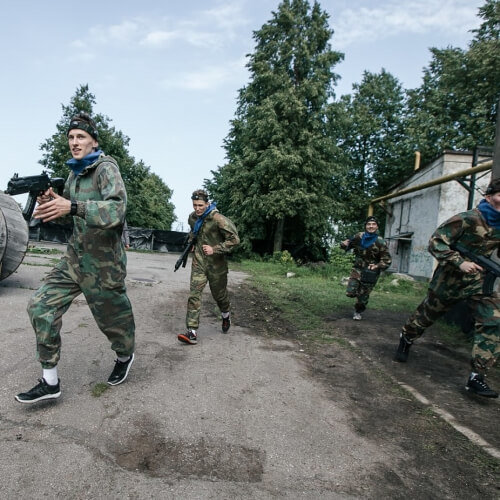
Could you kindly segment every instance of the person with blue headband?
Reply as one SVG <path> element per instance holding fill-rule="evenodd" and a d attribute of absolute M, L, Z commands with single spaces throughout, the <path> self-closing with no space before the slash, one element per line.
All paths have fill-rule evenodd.
<path fill-rule="evenodd" d="M 193 192 L 191 198 L 194 211 L 189 215 L 188 222 L 191 228 L 189 236 L 190 240 L 194 239 L 193 255 L 190 282 L 190 292 L 187 305 L 186 324 L 186 332 L 178 334 L 178 340 L 187 344 L 197 344 L 197 332 L 201 308 L 201 299 L 203 291 L 208 281 L 211 293 L 220 310 L 222 318 L 222 332 L 227 333 L 231 325 L 230 312 L 230 302 L 227 285 L 228 266 L 226 256 L 238 246 L 240 241 L 236 228 L 232 221 L 217 210 L 215 203 L 210 203 L 207 192 L 201 189 Z"/>
<path fill-rule="evenodd" d="M 365 222 L 365 231 L 355 234 L 352 238 L 342 241 L 340 245 L 345 251 L 353 250 L 355 260 L 349 278 L 347 286 L 346 295 L 351 298 L 356 298 L 354 309 L 353 320 L 362 320 L 361 314 L 366 308 L 370 294 L 377 282 L 381 271 L 386 269 L 391 265 L 392 259 L 385 241 L 378 233 L 378 220 L 373 216 L 369 216 Z"/>
<path fill-rule="evenodd" d="M 126 210 L 127 198 L 125 186 L 116 160 L 99 149 L 97 128 L 93 119 L 84 111 L 71 118 L 67 131 L 68 146 L 72 157 L 67 163 L 70 173 L 65 183 L 63 195 L 59 196 L 51 188 L 37 198 L 38 205 L 34 212 L 34 217 L 43 221 L 73 222 L 73 230 L 64 255 L 44 279 L 44 283 L 30 299 L 27 309 L 36 336 L 37 358 L 42 368 L 42 375 L 38 384 L 28 391 L 14 396 L 18 402 L 28 404 L 44 400 L 60 398 L 61 388 L 57 366 L 60 359 L 62 317 L 76 298 L 83 293 L 98 327 L 108 339 L 116 357 L 114 367 L 107 380 L 108 385 L 118 385 L 125 381 L 134 359 L 135 327 L 133 312 L 125 287 L 126 265 L 126 254 L 121 239 Z"/>
<path fill-rule="evenodd" d="M 473 311 L 474 327 L 473 345 L 470 362 L 471 371 L 465 387 L 468 392 L 484 397 L 497 398 L 499 393 L 488 386 L 485 379 L 488 371 L 496 362 L 500 354 L 500 298 L 498 286 L 486 287 L 488 273 L 478 263 L 473 261 L 474 257 L 480 256 L 488 262 L 491 257 L 499 258 L 500 236 L 500 179 L 496 179 L 489 184 L 484 197 L 475 209 L 457 214 L 444 222 L 438 227 L 430 238 L 428 250 L 438 261 L 425 298 L 403 326 L 395 356 L 397 362 L 407 362 L 412 343 L 421 336 L 428 327 L 460 301 L 465 300 Z"/>

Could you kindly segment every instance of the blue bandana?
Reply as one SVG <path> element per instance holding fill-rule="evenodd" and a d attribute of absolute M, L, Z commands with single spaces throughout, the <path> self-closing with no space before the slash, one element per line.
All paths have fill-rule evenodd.
<path fill-rule="evenodd" d="M 484 199 L 479 203 L 478 208 L 488 225 L 496 229 L 500 229 L 500 211 L 496 210 L 493 206 Z"/>
<path fill-rule="evenodd" d="M 65 163 L 68 165 L 75 175 L 79 175 L 84 169 L 86 167 L 94 163 L 99 157 L 103 153 L 101 149 L 91 153 L 79 160 L 72 158 Z"/>
<path fill-rule="evenodd" d="M 374 244 L 378 237 L 378 236 L 377 232 L 373 233 L 364 232 L 361 239 L 361 244 L 362 248 L 366 249 L 370 247 L 370 246 Z"/>
<path fill-rule="evenodd" d="M 209 205 L 201 216 L 199 216 L 195 223 L 193 231 L 193 235 L 197 235 L 207 215 L 216 208 L 216 203 L 213 203 Z"/>

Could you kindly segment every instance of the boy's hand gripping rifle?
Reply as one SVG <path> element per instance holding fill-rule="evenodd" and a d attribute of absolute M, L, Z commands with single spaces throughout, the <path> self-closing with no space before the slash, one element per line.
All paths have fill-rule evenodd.
<path fill-rule="evenodd" d="M 485 256 L 474 253 L 463 246 L 459 243 L 450 244 L 450 248 L 459 252 L 464 257 L 477 264 L 482 267 L 485 272 L 485 276 L 483 284 L 483 295 L 492 295 L 495 287 L 495 280 L 500 277 L 500 264 Z"/>
<path fill-rule="evenodd" d="M 50 178 L 44 170 L 41 175 L 19 177 L 17 173 L 9 180 L 5 193 L 11 195 L 16 195 L 25 193 L 29 193 L 28 199 L 25 207 L 23 211 L 23 218 L 29 223 L 35 207 L 37 197 L 51 187 L 56 190 L 59 195 L 62 195 L 64 187 L 65 181 L 63 178 Z"/>

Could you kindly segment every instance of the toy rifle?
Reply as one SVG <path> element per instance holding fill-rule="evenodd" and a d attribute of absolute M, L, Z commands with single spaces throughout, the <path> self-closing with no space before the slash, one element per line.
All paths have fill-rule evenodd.
<path fill-rule="evenodd" d="M 474 253 L 463 246 L 459 243 L 450 244 L 450 248 L 459 252 L 464 257 L 477 264 L 482 267 L 486 274 L 485 275 L 483 285 L 483 295 L 492 295 L 495 288 L 495 280 L 500 277 L 500 265 L 488 257 Z"/>
<path fill-rule="evenodd" d="M 197 235 L 194 235 L 192 239 L 188 242 L 186 246 L 178 260 L 176 262 L 174 268 L 174 272 L 178 270 L 181 265 L 182 265 L 183 269 L 186 265 L 188 256 L 192 249 L 196 243 L 197 237 Z M 189 240 L 189 234 L 185 239 Z"/>
<path fill-rule="evenodd" d="M 16 195 L 25 193 L 29 193 L 28 199 L 25 207 L 23 211 L 23 218 L 29 223 L 35 207 L 37 197 L 51 187 L 57 190 L 58 194 L 62 195 L 64 187 L 65 181 L 63 178 L 50 178 L 46 172 L 43 170 L 41 175 L 19 177 L 17 173 L 9 180 L 5 193 L 11 195 Z"/>

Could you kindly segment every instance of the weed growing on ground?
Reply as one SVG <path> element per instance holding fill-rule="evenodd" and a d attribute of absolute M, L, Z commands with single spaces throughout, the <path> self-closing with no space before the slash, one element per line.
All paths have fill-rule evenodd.
<path fill-rule="evenodd" d="M 27 249 L 27 253 L 38 254 L 61 254 L 63 253 L 60 249 L 41 247 L 29 246 Z"/>
<path fill-rule="evenodd" d="M 107 383 L 99 382 L 101 383 L 96 383 L 93 387 L 91 392 L 94 397 L 99 397 L 110 387 Z"/>

